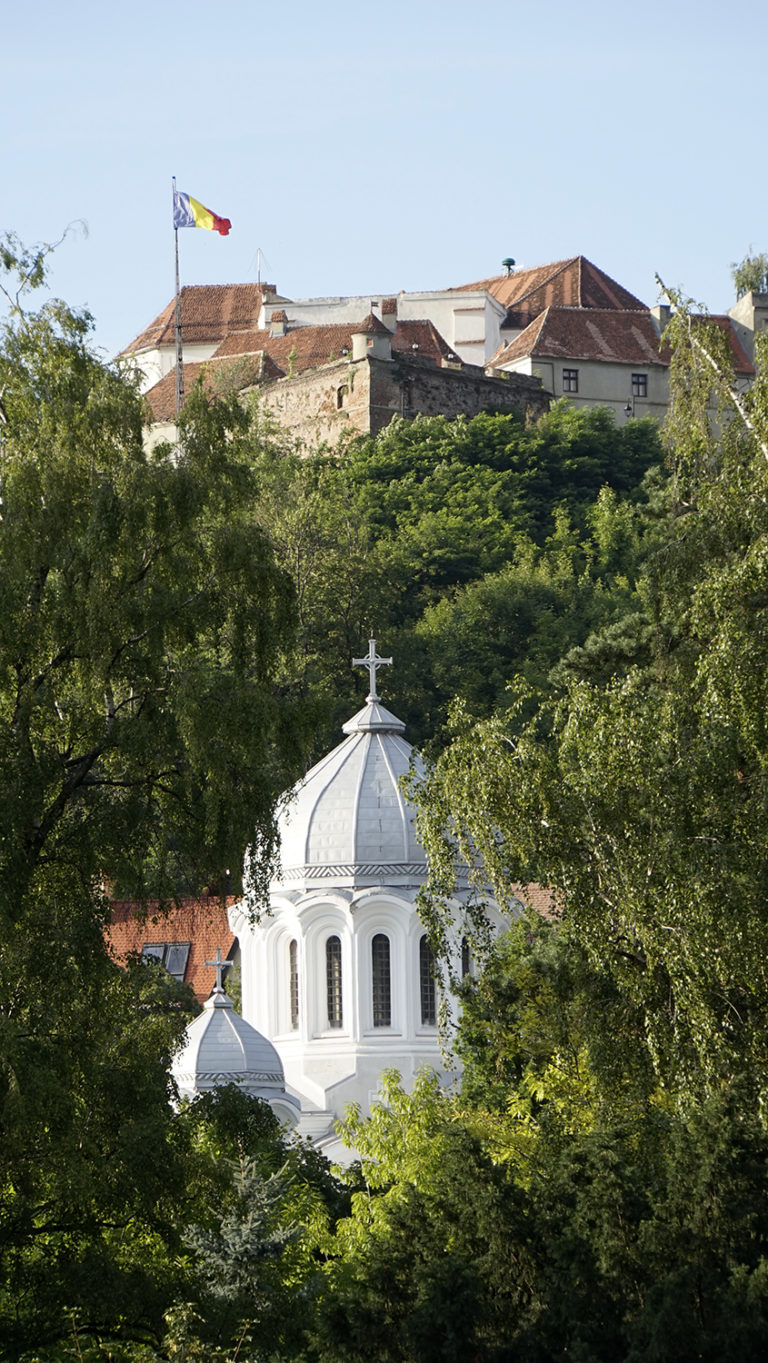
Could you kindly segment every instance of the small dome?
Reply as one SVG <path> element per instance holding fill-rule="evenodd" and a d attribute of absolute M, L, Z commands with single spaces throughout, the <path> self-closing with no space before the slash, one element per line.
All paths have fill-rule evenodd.
<path fill-rule="evenodd" d="M 372 695 L 362 709 L 342 727 L 347 738 L 307 773 L 288 798 L 279 819 L 282 871 L 276 882 L 284 887 L 333 886 L 354 888 L 381 884 L 395 886 L 424 881 L 427 856 L 415 836 L 415 817 L 398 784 L 413 766 L 418 773 L 423 769 L 410 744 L 402 737 L 405 725 Z"/>
<path fill-rule="evenodd" d="M 269 1101 L 282 1121 L 297 1120 L 299 1108 L 296 1099 L 286 1093 L 283 1066 L 275 1047 L 258 1031 L 241 1017 L 226 994 L 218 987 L 204 1005 L 203 1012 L 190 1023 L 186 1030 L 184 1044 L 172 1063 L 171 1072 L 182 1097 L 192 1098 L 198 1094 L 233 1082 L 247 1094 Z"/>

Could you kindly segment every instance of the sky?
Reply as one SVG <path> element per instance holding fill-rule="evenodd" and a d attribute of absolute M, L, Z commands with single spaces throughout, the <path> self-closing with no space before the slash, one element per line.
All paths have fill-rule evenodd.
<path fill-rule="evenodd" d="M 650 305 L 659 298 L 654 273 L 718 313 L 735 301 L 729 267 L 751 249 L 768 250 L 764 72 L 768 17 L 765 0 L 743 0 L 734 11 L 720 0 L 568 1 L 359 0 L 345 5 L 271 0 L 186 0 L 181 4 L 40 0 L 30 11 L 16 4 L 4 14 L 0 50 L 0 231 L 14 231 L 26 244 L 64 240 L 52 257 L 50 289 L 95 318 L 94 343 L 108 357 L 128 345 L 174 295 L 171 181 L 233 224 L 229 237 L 195 228 L 179 231 L 181 284 L 243 282 L 262 278 L 290 298 L 446 288 L 500 273 L 505 256 L 522 268 L 583 254 Z"/>

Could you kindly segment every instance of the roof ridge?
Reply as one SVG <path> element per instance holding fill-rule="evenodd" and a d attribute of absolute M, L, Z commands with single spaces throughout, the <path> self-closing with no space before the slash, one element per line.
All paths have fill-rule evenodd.
<path fill-rule="evenodd" d="M 650 309 L 644 307 L 632 308 L 620 308 L 608 306 L 592 307 L 587 308 L 579 304 L 552 303 L 547 305 L 547 310 L 552 309 L 553 311 L 598 314 L 626 314 L 640 316 L 650 316 Z"/>
<path fill-rule="evenodd" d="M 562 261 L 554 262 L 550 266 L 531 267 L 531 273 L 535 270 L 550 271 L 526 292 L 520 295 L 515 301 L 514 311 L 527 297 L 539 290 L 563 273 L 565 269 L 582 260 L 581 256 L 574 256 Z M 581 285 L 581 280 L 579 275 L 579 290 Z"/>
<path fill-rule="evenodd" d="M 529 336 L 531 344 L 535 345 L 541 333 L 550 310 L 550 305 L 548 305 L 539 313 L 520 331 L 518 335 L 509 340 L 502 342 L 497 350 L 486 364 L 486 369 L 495 367 L 497 361 L 503 359 L 504 353 L 517 346 L 525 337 Z"/>

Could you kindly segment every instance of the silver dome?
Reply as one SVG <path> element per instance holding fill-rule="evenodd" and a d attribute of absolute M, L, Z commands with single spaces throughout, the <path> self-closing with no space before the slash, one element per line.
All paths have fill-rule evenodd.
<path fill-rule="evenodd" d="M 384 883 L 393 886 L 424 882 L 427 857 L 415 834 L 415 817 L 398 784 L 412 767 L 418 775 L 424 770 L 411 745 L 403 738 L 404 723 L 383 707 L 376 697 L 370 697 L 365 706 L 342 727 L 347 738 L 308 772 L 287 798 L 279 819 L 282 870 L 275 883 L 286 888 L 329 885 L 356 888 Z"/>

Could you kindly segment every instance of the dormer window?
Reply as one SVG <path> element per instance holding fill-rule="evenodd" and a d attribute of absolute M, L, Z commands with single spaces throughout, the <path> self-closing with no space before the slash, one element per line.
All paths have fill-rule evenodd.
<path fill-rule="evenodd" d="M 167 972 L 179 982 L 183 982 L 186 971 L 190 950 L 191 942 L 179 942 L 177 943 L 147 943 L 142 946 L 141 955 L 142 962 L 152 960 L 164 966 Z"/>

